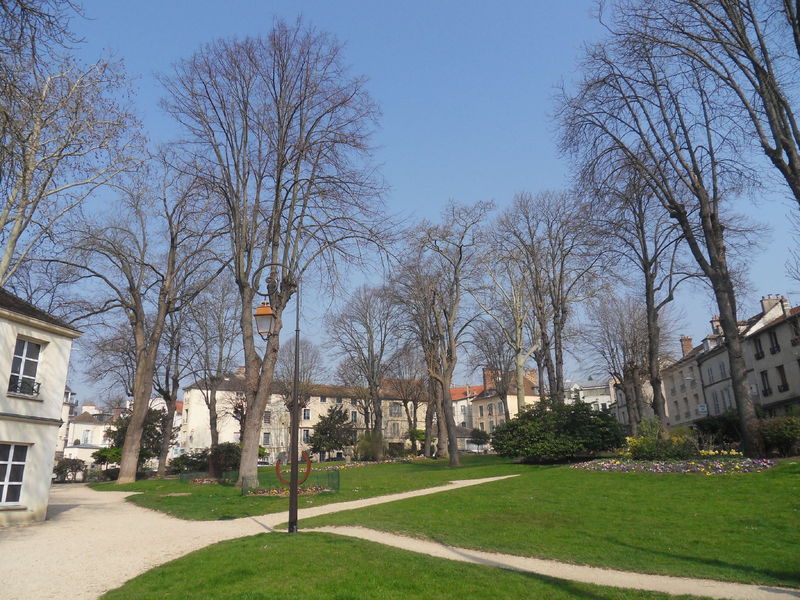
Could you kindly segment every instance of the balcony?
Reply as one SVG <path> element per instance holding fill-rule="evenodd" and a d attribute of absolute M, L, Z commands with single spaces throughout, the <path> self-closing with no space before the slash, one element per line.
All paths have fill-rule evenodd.
<path fill-rule="evenodd" d="M 800 334 L 799 336 L 795 336 L 791 338 L 791 345 L 793 346 L 798 346 L 796 345 L 800 344 Z"/>
<path fill-rule="evenodd" d="M 29 378 L 21 378 L 15 375 L 11 375 L 8 387 L 8 392 L 10 393 L 34 397 L 38 396 L 41 384 Z"/>
<path fill-rule="evenodd" d="M 777 386 L 777 391 L 780 393 L 785 392 L 789 390 L 789 386 L 788 383 L 784 383 L 786 384 L 781 384 Z"/>
<path fill-rule="evenodd" d="M 770 346 L 770 353 L 774 355 L 780 352 L 780 345 Z"/>
<path fill-rule="evenodd" d="M 769 396 L 773 393 L 772 392 L 771 388 L 766 388 L 762 389 L 762 396 L 765 397 Z"/>
<path fill-rule="evenodd" d="M 756 360 L 760 360 L 764 358 L 765 354 L 764 354 L 763 350 L 756 350 L 754 356 Z"/>

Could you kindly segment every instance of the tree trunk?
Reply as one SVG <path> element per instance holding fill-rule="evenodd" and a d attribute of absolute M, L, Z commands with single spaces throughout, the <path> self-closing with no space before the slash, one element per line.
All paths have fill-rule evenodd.
<path fill-rule="evenodd" d="M 445 373 L 444 381 L 442 383 L 442 408 L 448 436 L 448 441 L 447 445 L 449 457 L 449 465 L 452 467 L 460 466 L 460 462 L 458 444 L 457 433 L 451 395 L 452 373 Z"/>
<path fill-rule="evenodd" d="M 383 415 L 379 388 L 370 384 L 370 399 L 374 416 L 374 423 L 372 431 L 373 435 L 373 441 L 375 445 L 375 460 L 380 461 L 384 459 L 383 428 Z"/>
<path fill-rule="evenodd" d="M 435 411 L 435 400 L 433 395 L 431 395 L 426 409 L 425 426 L 425 439 L 423 443 L 423 453 L 426 458 L 432 458 L 433 454 L 433 427 Z"/>
<path fill-rule="evenodd" d="M 436 398 L 436 414 L 437 436 L 437 444 L 436 459 L 444 458 L 448 456 L 447 445 L 448 436 L 442 404 L 442 393 L 441 384 L 437 381 Z"/>
<path fill-rule="evenodd" d="M 162 429 L 163 434 L 159 456 L 157 472 L 157 477 L 162 479 L 165 475 L 168 455 L 171 443 L 176 405 L 177 398 L 165 399 L 167 413 L 164 418 Z"/>
<path fill-rule="evenodd" d="M 409 434 L 409 439 L 412 451 L 415 456 L 417 455 L 417 442 L 414 434 L 416 427 L 416 407 L 415 403 L 408 401 L 403 402 L 406 414 Z M 413 419 L 411 412 L 413 409 Z"/>
<path fill-rule="evenodd" d="M 640 367 L 637 365 L 633 365 L 631 372 L 633 386 L 633 390 L 635 395 L 635 408 L 638 419 L 637 423 L 641 424 L 644 414 L 643 408 L 644 404 L 643 394 L 643 390 Z"/>
<path fill-rule="evenodd" d="M 747 382 L 746 371 L 742 342 L 736 316 L 735 294 L 729 278 L 715 278 L 711 280 L 720 313 L 720 323 L 724 336 L 729 359 L 729 371 L 732 383 L 733 392 L 737 407 L 742 436 L 743 452 L 747 457 L 763 457 L 765 453 L 764 443 L 759 431 L 757 418 Z"/>
<path fill-rule="evenodd" d="M 636 407 L 635 392 L 632 380 L 629 374 L 624 376 L 622 383 L 623 390 L 626 396 L 626 410 L 628 417 L 630 434 L 634 437 L 638 436 L 639 432 L 638 424 L 639 418 L 638 414 L 636 412 Z"/>
<path fill-rule="evenodd" d="M 153 384 L 152 384 L 155 356 L 149 351 L 137 353 L 137 366 L 134 378 L 134 401 L 129 424 L 123 445 L 120 466 L 120 473 L 116 483 L 122 484 L 135 482 L 139 463 L 139 457 L 144 423 L 147 415 Z"/>
<path fill-rule="evenodd" d="M 518 408 L 517 406 L 518 413 L 521 412 L 525 404 L 525 377 L 524 358 L 521 353 L 518 353 L 515 358 L 515 376 L 517 389 L 516 391 Z M 507 423 L 510 419 L 510 412 L 508 408 L 508 404 L 507 399 L 504 399 L 505 417 Z"/>
<path fill-rule="evenodd" d="M 645 271 L 645 278 L 646 292 L 645 296 L 648 337 L 647 354 L 649 377 L 653 395 L 652 402 L 653 411 L 659 422 L 658 438 L 665 439 L 669 436 L 666 411 L 666 407 L 660 368 L 659 350 L 660 346 L 660 328 L 658 322 L 658 312 L 655 305 L 655 294 L 652 275 Z"/>

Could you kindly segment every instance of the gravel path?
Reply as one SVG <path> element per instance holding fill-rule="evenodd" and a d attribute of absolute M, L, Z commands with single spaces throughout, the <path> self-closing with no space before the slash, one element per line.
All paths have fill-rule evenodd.
<path fill-rule="evenodd" d="M 287 512 L 223 521 L 185 521 L 123 501 L 131 492 L 96 492 L 83 485 L 53 485 L 47 521 L 35 525 L 0 530 L 0 600 L 92 600 L 139 574 L 195 550 L 220 541 L 270 531 L 287 520 Z M 357 527 L 327 527 L 316 529 L 373 541 L 403 549 L 455 560 L 512 569 L 578 581 L 628 588 L 704 595 L 708 597 L 755 600 L 798 600 L 800 590 L 795 590 L 623 572 L 450 547 L 435 543 Z M 443 486 L 355 501 L 332 504 L 299 510 L 299 518 L 304 518 L 395 501 L 505 479 L 506 476 L 455 481 Z"/>
<path fill-rule="evenodd" d="M 92 600 L 139 574 L 198 549 L 220 541 L 270 531 L 288 518 L 286 512 L 224 521 L 189 521 L 179 519 L 123 501 L 131 492 L 97 492 L 84 485 L 70 484 L 52 486 L 47 521 L 37 524 L 0 530 L 0 600 Z M 300 510 L 299 517 L 303 518 L 425 495 L 498 480 L 506 477 L 454 481 L 448 485 L 350 502 L 332 504 Z"/>

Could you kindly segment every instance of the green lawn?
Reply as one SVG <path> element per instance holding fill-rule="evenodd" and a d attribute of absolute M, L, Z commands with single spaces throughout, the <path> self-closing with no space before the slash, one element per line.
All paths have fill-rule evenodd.
<path fill-rule="evenodd" d="M 406 600 L 412 598 L 435 598 L 439 600 L 460 600 L 476 598 L 508 599 L 529 598 L 601 600 L 675 598 L 667 595 L 594 586 L 428 557 L 363 541 L 318 533 L 304 533 L 293 536 L 271 533 L 216 544 L 151 570 L 103 596 L 107 600 L 135 599 L 186 600 L 213 598 L 217 600 L 296 600 L 348 600 L 355 599 Z"/>
<path fill-rule="evenodd" d="M 314 496 L 300 496 L 299 507 L 303 508 L 436 486 L 457 479 L 470 479 L 524 472 L 527 468 L 496 457 L 486 456 L 463 456 L 461 468 L 449 468 L 446 461 L 421 461 L 374 465 L 345 469 L 340 472 L 340 490 L 335 493 L 325 493 Z M 288 499 L 264 496 L 242 496 L 240 490 L 231 485 L 198 485 L 171 479 L 161 480 L 145 480 L 119 486 L 114 483 L 92 484 L 93 489 L 104 491 L 137 491 L 143 493 L 128 497 L 129 501 L 144 507 L 161 511 L 183 519 L 200 520 L 229 519 L 284 511 L 288 509 Z M 273 470 L 267 467 L 265 475 Z"/>
<path fill-rule="evenodd" d="M 377 529 L 436 540 L 451 545 L 651 573 L 708 578 L 740 582 L 800 586 L 800 462 L 792 459 L 765 473 L 721 476 L 584 472 L 565 467 L 522 467 L 523 476 L 480 486 L 324 516 L 300 521 L 300 530 L 314 526 L 355 524 Z"/>

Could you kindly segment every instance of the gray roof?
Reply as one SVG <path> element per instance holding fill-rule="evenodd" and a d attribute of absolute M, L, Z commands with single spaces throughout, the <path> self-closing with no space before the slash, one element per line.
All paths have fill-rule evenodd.
<path fill-rule="evenodd" d="M 61 327 L 66 328 L 79 333 L 79 331 L 62 320 L 38 308 L 32 304 L 0 287 L 0 307 L 25 316 L 37 319 L 44 322 Z"/>

